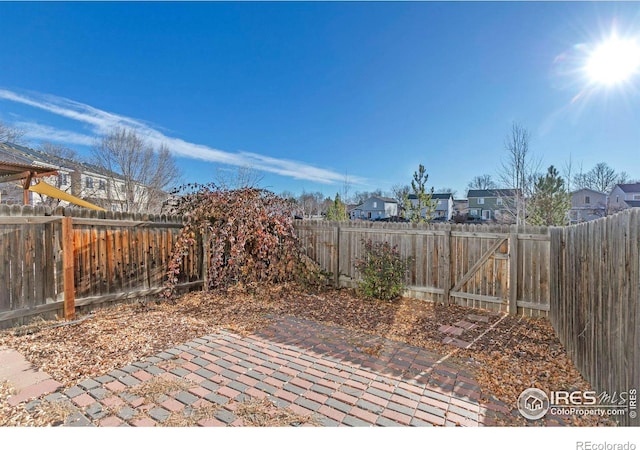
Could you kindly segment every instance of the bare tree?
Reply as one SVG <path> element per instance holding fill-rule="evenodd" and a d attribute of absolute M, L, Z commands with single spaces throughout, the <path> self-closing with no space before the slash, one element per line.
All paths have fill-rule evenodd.
<path fill-rule="evenodd" d="M 342 200 L 345 204 L 350 202 L 350 196 L 351 186 L 352 184 L 348 176 L 348 174 L 345 170 L 345 176 L 342 188 Z"/>
<path fill-rule="evenodd" d="M 298 199 L 298 203 L 301 208 L 303 213 L 306 217 L 317 216 L 321 214 L 323 209 L 324 205 L 325 196 L 320 192 L 311 193 L 303 191 Z"/>
<path fill-rule="evenodd" d="M 572 192 L 572 186 L 573 166 L 573 162 L 571 154 L 569 156 L 569 160 L 565 162 L 563 170 L 563 174 L 565 182 L 567 192 Z"/>
<path fill-rule="evenodd" d="M 222 189 L 228 190 L 248 188 L 259 188 L 265 176 L 251 166 L 242 166 L 235 169 L 226 169 L 218 168 L 214 180 L 215 184 Z"/>
<path fill-rule="evenodd" d="M 469 182 L 467 186 L 467 190 L 481 190 L 496 189 L 498 186 L 493 180 L 491 175 L 487 174 L 476 176 Z"/>
<path fill-rule="evenodd" d="M 407 206 L 405 202 L 411 192 L 411 189 L 409 185 L 405 185 L 395 184 L 391 189 L 393 197 L 398 203 L 398 212 L 400 215 L 400 211 L 404 211 Z"/>
<path fill-rule="evenodd" d="M 625 172 L 616 173 L 616 171 L 605 163 L 599 163 L 589 171 L 585 173 L 579 172 L 574 178 L 574 183 L 577 188 L 586 188 L 605 193 L 609 193 L 614 188 L 616 184 L 625 183 L 629 178 L 627 173 Z"/>
<path fill-rule="evenodd" d="M 288 190 L 283 190 L 278 196 L 288 201 L 292 201 L 295 202 L 297 201 L 296 196 L 293 192 Z"/>
<path fill-rule="evenodd" d="M 384 193 L 379 189 L 377 189 L 373 191 L 356 191 L 354 194 L 352 199 L 355 204 L 361 204 L 371 197 L 375 196 L 382 197 Z"/>
<path fill-rule="evenodd" d="M 25 131 L 18 128 L 12 127 L 6 124 L 0 120 L 0 143 L 4 143 L 9 142 L 18 144 L 23 142 L 23 136 L 25 135 Z"/>
<path fill-rule="evenodd" d="M 507 153 L 506 160 L 502 161 L 499 177 L 501 184 L 511 190 L 512 197 L 503 202 L 506 212 L 511 215 L 516 224 L 526 224 L 526 199 L 532 195 L 535 182 L 540 165 L 540 160 L 534 159 L 529 146 L 531 136 L 529 131 L 522 125 L 514 122 L 510 132 L 505 139 L 504 146 Z"/>
<path fill-rule="evenodd" d="M 60 158 L 72 162 L 79 162 L 79 157 L 76 151 L 72 149 L 62 145 L 52 143 L 47 141 L 44 141 L 40 143 L 39 149 L 46 154 L 52 156 L 56 158 Z"/>
<path fill-rule="evenodd" d="M 594 188 L 596 190 L 607 193 L 611 191 L 619 181 L 620 177 L 613 168 L 609 167 L 606 163 L 602 162 L 596 165 L 588 174 L 590 183 Z"/>
<path fill-rule="evenodd" d="M 107 190 L 109 199 L 119 203 L 126 212 L 159 212 L 163 201 L 167 198 L 166 191 L 175 186 L 179 182 L 180 172 L 167 146 L 162 145 L 156 150 L 133 130 L 117 127 L 101 139 L 92 149 L 93 163 L 101 169 L 109 179 L 110 185 Z"/>

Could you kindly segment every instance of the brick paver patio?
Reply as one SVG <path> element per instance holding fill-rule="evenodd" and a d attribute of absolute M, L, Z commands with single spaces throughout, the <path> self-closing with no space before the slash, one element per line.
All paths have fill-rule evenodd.
<path fill-rule="evenodd" d="M 173 414 L 191 414 L 201 406 L 219 406 L 214 419 L 200 420 L 200 426 L 236 426 L 244 424 L 234 413 L 240 402 L 253 398 L 267 398 L 277 405 L 301 415 L 311 415 L 317 423 L 326 426 L 475 426 L 494 425 L 497 417 L 510 411 L 498 401 L 482 403 L 480 389 L 472 375 L 450 360 L 438 362 L 443 356 L 398 342 L 291 317 L 280 318 L 262 331 L 245 337 L 226 331 L 201 337 L 96 378 L 84 380 L 76 386 L 58 391 L 31 401 L 26 407 L 31 407 L 41 400 L 69 402 L 77 411 L 65 422 L 66 426 L 161 426 Z M 153 403 L 135 394 L 135 387 L 159 378 L 171 381 L 183 381 L 184 389 L 163 395 Z"/>

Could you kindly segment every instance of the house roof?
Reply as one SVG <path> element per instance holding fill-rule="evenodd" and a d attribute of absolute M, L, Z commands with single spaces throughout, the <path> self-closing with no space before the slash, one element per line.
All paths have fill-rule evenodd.
<path fill-rule="evenodd" d="M 389 197 L 376 196 L 372 196 L 371 198 L 375 198 L 383 201 L 389 203 L 398 203 L 397 200 Z"/>
<path fill-rule="evenodd" d="M 364 202 L 357 205 L 353 205 L 349 211 L 348 209 L 348 212 L 356 210 L 361 210 L 361 208 L 366 202 L 367 201 L 371 199 L 377 199 L 387 203 L 399 203 L 395 199 L 387 197 L 377 196 L 374 196 L 370 197 Z"/>
<path fill-rule="evenodd" d="M 511 197 L 516 195 L 518 191 L 517 189 L 492 189 L 490 190 L 469 190 L 467 196 L 468 198 L 475 197 L 492 197 L 511 196 Z"/>
<path fill-rule="evenodd" d="M 44 164 L 35 164 L 27 158 L 19 154 L 10 151 L 10 146 L 4 143 L 0 143 L 0 183 L 27 179 L 29 180 L 33 177 L 38 177 L 57 174 L 56 167 Z"/>
<path fill-rule="evenodd" d="M 589 192 L 602 195 L 606 195 L 606 193 L 587 188 L 582 188 L 571 192 L 571 195 L 574 195 L 581 192 Z"/>
<path fill-rule="evenodd" d="M 628 193 L 636 193 L 640 192 L 640 183 L 631 183 L 629 184 L 617 184 L 617 188 L 618 186 L 623 192 Z"/>
<path fill-rule="evenodd" d="M 14 143 L 4 142 L 6 143 L 0 143 L 0 153 L 4 157 L 10 157 L 12 160 L 25 162 L 29 164 L 43 164 L 53 166 L 57 168 L 61 166 L 61 163 L 64 158 L 59 158 L 42 151 L 33 149 Z"/>
<path fill-rule="evenodd" d="M 40 165 L 57 169 L 61 169 L 86 171 L 105 176 L 116 178 L 122 178 L 120 174 L 110 172 L 92 164 L 73 160 L 49 154 L 41 150 L 34 149 L 13 143 L 6 142 L 0 144 L 0 159 L 5 159 L 9 158 L 9 161 L 13 161 L 35 165 Z"/>
<path fill-rule="evenodd" d="M 11 149 L 8 145 L 4 143 L 0 143 L 0 160 L 4 163 L 13 164 L 32 165 L 32 160 L 29 159 L 15 152 L 11 151 Z"/>
<path fill-rule="evenodd" d="M 432 195 L 432 198 L 437 199 L 444 199 L 453 198 L 453 194 L 451 193 L 436 193 Z"/>
<path fill-rule="evenodd" d="M 431 198 L 436 199 L 445 199 L 452 198 L 454 194 L 448 193 L 435 193 L 431 195 Z M 408 197 L 410 200 L 415 199 L 417 199 L 417 195 L 415 194 L 409 194 Z"/>
<path fill-rule="evenodd" d="M 626 200 L 625 202 L 628 206 L 633 207 L 640 207 L 640 200 Z"/>

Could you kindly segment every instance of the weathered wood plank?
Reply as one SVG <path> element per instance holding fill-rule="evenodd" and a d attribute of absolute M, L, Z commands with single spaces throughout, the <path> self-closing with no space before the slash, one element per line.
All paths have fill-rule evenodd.
<path fill-rule="evenodd" d="M 12 241 L 12 226 L 0 226 L 0 283 L 4 286 L 0 290 L 0 311 L 11 309 L 12 305 L 11 296 L 12 291 L 10 287 L 11 285 L 11 265 L 12 249 L 11 245 Z"/>
<path fill-rule="evenodd" d="M 72 320 L 75 318 L 75 301 L 74 262 L 74 249 L 75 251 L 73 226 L 71 217 L 64 217 L 62 221 L 63 257 L 63 261 L 64 297 L 64 306 L 63 310 L 65 319 Z"/>
<path fill-rule="evenodd" d="M 55 268 L 56 258 L 54 247 L 55 247 L 55 223 L 47 223 L 43 225 L 43 235 L 42 239 L 43 253 L 43 269 L 41 273 L 43 286 L 43 292 L 44 302 L 53 302 L 56 298 Z"/>
<path fill-rule="evenodd" d="M 25 306 L 23 301 L 22 294 L 24 278 L 23 273 L 24 247 L 22 244 L 23 238 L 22 227 L 15 227 L 12 236 L 12 240 L 11 247 L 12 255 L 10 267 L 11 278 L 10 283 L 12 294 L 11 296 L 13 309 L 19 309 Z"/>
<path fill-rule="evenodd" d="M 500 239 L 493 244 L 480 258 L 478 258 L 474 264 L 468 271 L 453 287 L 450 291 L 457 291 L 468 281 L 473 277 L 476 273 L 503 243 L 506 239 Z"/>
<path fill-rule="evenodd" d="M 106 282 L 105 289 L 105 293 L 114 293 L 114 285 L 116 282 L 116 258 L 114 248 L 114 243 L 113 232 L 110 227 L 106 227 L 104 231 L 104 253 L 105 257 L 104 266 Z"/>
<path fill-rule="evenodd" d="M 632 209 L 606 218 L 565 228 L 551 230 L 549 287 L 551 300 L 549 317 L 560 339 L 576 366 L 596 391 L 623 392 L 640 385 L 639 372 L 640 367 L 638 301 L 640 297 L 640 218 L 640 210 Z M 638 418 L 620 417 L 621 425 L 638 425 Z"/>
<path fill-rule="evenodd" d="M 443 268 L 442 273 L 441 285 L 443 289 L 443 301 L 444 305 L 449 305 L 451 301 L 450 296 L 452 271 L 451 270 L 451 230 L 449 229 L 443 240 L 442 259 L 441 263 Z"/>
<path fill-rule="evenodd" d="M 88 306 L 108 302 L 115 302 L 125 300 L 131 300 L 156 295 L 162 292 L 163 287 L 154 288 L 90 297 L 80 298 L 75 300 L 76 307 Z M 17 310 L 6 311 L 0 312 L 0 324 L 7 321 L 17 319 L 38 315 L 48 312 L 60 311 L 64 311 L 64 301 L 57 301 L 55 302 Z M 192 289 L 202 286 L 202 281 L 183 283 L 176 286 L 177 291 Z"/>
<path fill-rule="evenodd" d="M 453 297 L 465 299 L 470 300 L 486 302 L 495 303 L 503 303 L 502 299 L 495 297 L 484 295 L 475 294 L 464 292 L 457 292 L 451 291 L 450 294 Z"/>
<path fill-rule="evenodd" d="M 519 260 L 518 249 L 518 240 L 517 233 L 511 233 L 509 236 L 509 303 L 508 312 L 514 316 L 517 312 L 518 286 L 518 270 L 519 272 L 518 264 Z"/>

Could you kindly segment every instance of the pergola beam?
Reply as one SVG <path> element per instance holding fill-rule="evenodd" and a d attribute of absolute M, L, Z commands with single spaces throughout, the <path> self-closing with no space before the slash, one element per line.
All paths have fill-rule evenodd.
<path fill-rule="evenodd" d="M 24 205 L 29 205 L 29 189 L 34 178 L 40 178 L 48 176 L 53 176 L 58 174 L 58 170 L 51 170 L 51 168 L 42 168 L 37 166 L 22 164 L 14 164 L 6 162 L 0 162 L 0 183 L 4 183 L 8 182 L 22 180 L 23 196 L 23 201 Z"/>

